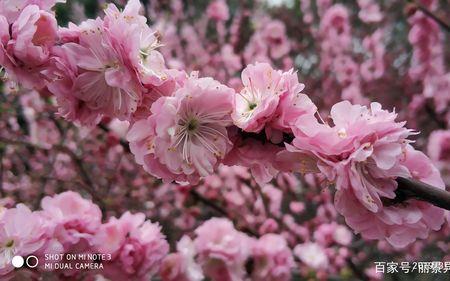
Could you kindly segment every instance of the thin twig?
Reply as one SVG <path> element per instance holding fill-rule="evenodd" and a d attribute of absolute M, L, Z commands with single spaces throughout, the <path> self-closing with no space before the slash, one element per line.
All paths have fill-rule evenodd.
<path fill-rule="evenodd" d="M 271 214 L 269 206 L 270 203 L 268 199 L 264 193 L 258 183 L 257 185 L 256 183 L 255 188 L 261 198 L 263 204 L 264 210 L 266 214 L 267 217 L 271 217 Z"/>
<path fill-rule="evenodd" d="M 149 9 L 149 2 L 151 1 L 147 0 L 141 0 L 141 1 L 143 5 L 144 11 L 144 15 L 147 20 L 147 24 L 151 24 L 151 21 L 148 9 Z"/>
<path fill-rule="evenodd" d="M 348 259 L 347 257 L 347 263 L 352 271 L 355 273 L 356 277 L 357 277 L 361 280 L 365 281 L 370 279 L 365 273 L 365 272 L 360 269 L 362 268 L 360 268 L 354 264 L 354 263 L 350 256 Z"/>
<path fill-rule="evenodd" d="M 199 201 L 206 205 L 217 212 L 223 216 L 227 217 L 229 216 L 227 211 L 215 203 L 216 202 L 211 201 L 204 197 L 195 190 L 193 189 L 191 189 L 189 193 L 194 199 Z"/>
<path fill-rule="evenodd" d="M 5 195 L 3 188 L 3 177 L 4 171 L 3 160 L 4 152 L 6 148 L 0 145 L 0 195 L 2 198 L 6 196 Z"/>
<path fill-rule="evenodd" d="M 197 200 L 202 203 L 211 208 L 223 216 L 231 220 L 236 227 L 238 229 L 250 235 L 255 237 L 259 237 L 259 234 L 255 231 L 247 227 L 238 227 L 237 223 L 235 221 L 229 214 L 225 209 L 215 203 L 215 202 L 208 199 L 204 197 L 194 189 L 190 189 L 189 194 L 196 200 Z"/>
<path fill-rule="evenodd" d="M 123 148 L 125 152 L 131 152 L 130 149 L 129 145 L 127 141 L 121 138 L 119 138 L 119 142 L 120 144 Z M 105 125 L 101 123 L 96 126 L 99 128 L 103 131 L 107 133 L 111 132 L 110 131 L 110 129 L 106 126 Z"/>
<path fill-rule="evenodd" d="M 0 143 L 2 143 L 14 145 L 23 146 L 40 150 L 45 150 L 47 151 L 53 149 L 57 150 L 70 156 L 73 162 L 77 168 L 83 181 L 86 184 L 81 186 L 85 189 L 85 191 L 89 193 L 94 201 L 98 204 L 102 211 L 106 210 L 106 206 L 101 197 L 99 197 L 96 191 L 95 184 L 90 177 L 83 164 L 82 159 L 77 156 L 73 151 L 66 147 L 62 145 L 58 144 L 53 145 L 51 149 L 34 144 L 26 141 L 18 140 L 11 140 L 0 136 Z"/>
<path fill-rule="evenodd" d="M 445 22 L 445 21 L 441 19 L 432 12 L 422 5 L 413 0 L 410 0 L 408 1 L 413 3 L 416 8 L 432 19 L 442 27 L 445 31 L 450 32 L 450 25 Z"/>

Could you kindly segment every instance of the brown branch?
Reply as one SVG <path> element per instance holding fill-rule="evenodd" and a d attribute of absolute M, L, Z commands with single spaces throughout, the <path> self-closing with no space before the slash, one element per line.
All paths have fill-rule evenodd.
<path fill-rule="evenodd" d="M 357 266 L 354 263 L 351 257 L 350 257 L 346 259 L 347 263 L 348 264 L 350 268 L 356 276 L 358 278 L 361 280 L 368 280 L 371 278 L 368 278 L 367 274 Z"/>
<path fill-rule="evenodd" d="M 391 200 L 384 200 L 385 204 L 390 205 L 401 203 L 412 198 L 430 203 L 443 209 L 450 210 L 450 192 L 432 186 L 415 180 L 403 178 L 397 178 L 398 186 L 396 191 L 397 197 Z M 266 138 L 264 132 L 258 134 L 239 131 L 239 133 L 243 139 L 251 138 L 265 143 L 270 142 Z M 227 216 L 226 212 L 217 208 L 209 202 L 204 201 L 208 199 L 201 198 L 191 192 L 191 195 L 217 211 L 223 215 Z M 284 134 L 283 138 L 283 142 L 275 145 L 280 145 L 284 146 L 284 142 L 290 143 L 294 137 L 288 134 Z M 120 143 L 124 148 L 125 151 L 129 152 L 129 146 L 127 142 L 121 139 Z M 110 132 L 108 128 L 102 125 L 98 126 L 106 132 Z"/>
<path fill-rule="evenodd" d="M 208 199 L 204 197 L 194 189 L 190 189 L 189 193 L 194 199 L 200 202 L 214 210 L 221 215 L 231 220 L 238 230 L 242 231 L 250 235 L 255 237 L 259 237 L 259 234 L 255 231 L 254 230 L 247 227 L 238 227 L 238 225 L 235 221 L 228 213 L 225 209 L 215 203 L 215 202 Z"/>
<path fill-rule="evenodd" d="M 422 182 L 410 179 L 399 177 L 397 180 L 398 186 L 396 190 L 396 197 L 391 200 L 386 200 L 383 202 L 387 205 L 391 205 L 405 202 L 405 201 L 410 199 L 414 199 L 427 202 L 432 204 L 443 209 L 450 210 L 450 192 L 443 189 L 440 189 Z"/>
<path fill-rule="evenodd" d="M 440 189 L 435 187 L 416 180 L 399 177 L 397 178 L 398 186 L 396 193 L 396 198 L 389 200 L 383 200 L 387 205 L 391 205 L 404 202 L 406 200 L 414 198 L 414 199 L 427 202 L 444 209 L 450 210 L 450 193 L 444 189 Z M 269 142 L 265 137 L 264 132 L 256 134 L 239 131 L 243 139 L 250 138 L 260 141 L 264 143 Z M 287 134 L 283 134 L 283 142 L 275 145 L 284 145 L 284 143 L 289 143 L 293 140 L 294 136 Z"/>
<path fill-rule="evenodd" d="M 447 125 L 445 121 L 440 119 L 438 115 L 437 115 L 435 111 L 432 107 L 427 101 L 424 106 L 426 112 L 433 121 L 437 124 L 440 129 L 446 129 Z"/>
<path fill-rule="evenodd" d="M 432 12 L 422 5 L 413 0 L 407 0 L 412 3 L 412 5 L 422 12 L 427 16 L 432 19 L 444 29 L 445 31 L 450 32 L 450 25 L 443 20 L 437 16 Z"/>
<path fill-rule="evenodd" d="M 259 184 L 256 184 L 255 187 L 258 193 L 261 198 L 263 204 L 264 210 L 266 214 L 267 217 L 270 218 L 272 217 L 271 214 L 269 206 L 270 205 L 270 201 L 263 192 Z"/>
<path fill-rule="evenodd" d="M 0 146 L 0 195 L 2 198 L 6 196 L 5 195 L 3 188 L 3 178 L 4 170 L 3 159 L 5 152 L 6 148 L 1 145 Z"/>
<path fill-rule="evenodd" d="M 120 137 L 119 142 L 120 144 L 123 148 L 125 152 L 130 153 L 131 151 L 129 145 L 127 141 L 121 138 Z M 110 129 L 105 125 L 101 123 L 100 123 L 96 126 L 99 128 L 103 131 L 107 133 L 111 132 L 110 131 Z"/>
<path fill-rule="evenodd" d="M 147 20 L 147 24 L 150 25 L 152 21 L 151 21 L 149 13 L 149 7 L 150 1 L 148 0 L 141 0 L 140 3 L 141 1 L 144 11 L 144 15 Z"/>
<path fill-rule="evenodd" d="M 83 164 L 83 160 L 76 155 L 73 151 L 66 147 L 62 145 L 58 144 L 54 145 L 50 148 L 43 147 L 26 141 L 18 140 L 11 140 L 0 136 L 0 143 L 3 143 L 13 145 L 23 146 L 35 149 L 47 151 L 54 149 L 62 153 L 64 153 L 70 156 L 73 162 L 77 168 L 83 181 L 86 185 L 82 185 L 82 188 L 91 195 L 92 199 L 98 204 L 102 211 L 106 210 L 105 204 L 103 200 L 97 193 L 95 186 L 95 184 L 91 179 Z"/>
<path fill-rule="evenodd" d="M 204 197 L 195 190 L 193 189 L 191 189 L 189 193 L 194 199 L 200 202 L 209 207 L 221 215 L 227 217 L 229 216 L 227 211 L 220 206 L 215 203 L 216 202 L 211 201 Z"/>

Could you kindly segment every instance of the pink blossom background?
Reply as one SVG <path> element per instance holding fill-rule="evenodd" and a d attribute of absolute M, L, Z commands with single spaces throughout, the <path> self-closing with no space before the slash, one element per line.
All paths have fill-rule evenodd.
<path fill-rule="evenodd" d="M 268 183 L 259 185 L 251 173 L 264 159 L 264 151 L 245 151 L 236 153 L 255 153 L 250 168 L 220 166 L 217 172 L 194 185 L 185 186 L 164 182 L 148 174 L 124 145 L 129 126 L 129 122 L 104 117 L 97 127 L 78 126 L 59 117 L 55 99 L 50 93 L 31 91 L 7 78 L 2 70 L 0 97 L 0 194 L 0 217 L 9 218 L 5 225 L 20 224 L 22 228 L 7 229 L 21 239 L 23 255 L 45 248 L 57 251 L 76 252 L 87 248 L 85 242 L 109 241 L 107 248 L 98 246 L 94 251 L 114 253 L 115 263 L 109 264 L 103 272 L 94 272 L 112 280 L 137 280 L 151 276 L 165 280 L 202 280 L 204 274 L 213 280 L 366 280 L 430 280 L 422 275 L 379 274 L 374 271 L 374 261 L 450 261 L 450 217 L 438 231 L 401 249 L 394 248 L 387 241 L 369 241 L 352 232 L 335 208 L 332 188 L 326 187 L 326 177 L 281 173 Z M 334 1 L 328 0 L 306 1 L 195 1 L 167 0 L 161 1 L 143 1 L 142 13 L 150 19 L 150 26 L 161 43 L 160 50 L 168 67 L 209 76 L 238 91 L 242 87 L 240 76 L 245 67 L 256 62 L 267 63 L 284 71 L 295 68 L 307 94 L 328 120 L 330 107 L 342 99 L 368 106 L 373 100 L 398 113 L 397 120 L 406 121 L 409 127 L 421 133 L 413 137 L 415 148 L 424 152 L 439 170 L 446 186 L 450 186 L 450 50 L 449 33 L 407 1 Z M 74 1 L 56 5 L 58 24 L 77 23 L 103 13 L 101 8 L 112 2 L 122 9 L 127 1 Z M 42 275 L 49 280 L 101 280 L 89 273 L 67 272 L 57 273 L 22 270 L 15 277 L 27 281 Z M 450 4 L 446 1 L 418 1 L 441 19 L 450 19 Z M 43 218 L 59 226 L 49 236 Z M 0 248 L 0 261 L 8 253 Z"/>

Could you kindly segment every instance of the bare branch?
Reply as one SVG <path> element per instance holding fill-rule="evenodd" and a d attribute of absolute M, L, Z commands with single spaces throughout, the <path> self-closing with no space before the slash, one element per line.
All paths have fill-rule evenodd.
<path fill-rule="evenodd" d="M 199 193 L 193 189 L 191 189 L 189 193 L 194 199 L 204 204 L 217 212 L 221 215 L 231 220 L 237 229 L 255 237 L 259 237 L 259 234 L 255 231 L 254 230 L 247 227 L 239 227 L 235 220 L 233 219 L 225 209 L 215 203 L 215 202 L 208 199 L 204 197 Z"/>
<path fill-rule="evenodd" d="M 83 160 L 76 155 L 73 151 L 68 148 L 64 146 L 59 144 L 53 145 L 51 149 L 44 147 L 26 141 L 18 140 L 11 140 L 0 136 L 0 143 L 3 143 L 13 145 L 23 146 L 41 150 L 49 150 L 54 149 L 62 153 L 64 153 L 70 156 L 73 162 L 77 168 L 84 183 L 86 183 L 82 186 L 85 191 L 89 193 L 94 201 L 99 205 L 102 210 L 105 210 L 106 208 L 105 204 L 101 197 L 99 197 L 96 191 L 95 184 L 90 177 L 83 164 Z"/>
<path fill-rule="evenodd" d="M 410 179 L 399 177 L 397 179 L 398 187 L 395 192 L 396 192 L 396 197 L 392 200 L 388 200 L 383 203 L 390 205 L 401 203 L 407 201 L 405 200 L 414 199 L 427 202 L 432 204 L 443 209 L 450 210 L 450 192 L 443 189 L 440 189 L 422 182 Z"/>
<path fill-rule="evenodd" d="M 444 29 L 445 31 L 450 32 L 450 25 L 443 20 L 437 16 L 432 12 L 422 5 L 413 0 L 409 0 L 414 6 L 415 7 L 422 12 L 427 16 L 432 19 Z"/>

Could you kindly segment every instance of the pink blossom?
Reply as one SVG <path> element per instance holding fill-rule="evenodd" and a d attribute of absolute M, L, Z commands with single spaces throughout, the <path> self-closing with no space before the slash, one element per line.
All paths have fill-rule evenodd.
<path fill-rule="evenodd" d="M 313 114 L 316 109 L 314 105 L 306 95 L 299 93 L 303 90 L 304 85 L 298 82 L 297 74 L 292 71 L 287 72 L 275 71 L 268 63 L 259 63 L 247 66 L 242 72 L 243 90 L 236 96 L 235 100 L 236 106 L 232 116 L 235 124 L 239 127 L 248 132 L 260 132 L 268 123 L 270 128 L 266 128 L 266 132 L 269 136 L 273 134 L 272 130 L 289 131 L 291 126 L 298 117 L 304 114 Z"/>
<path fill-rule="evenodd" d="M 369 81 L 380 78 L 384 74 L 385 68 L 383 58 L 385 50 L 382 40 L 383 32 L 380 28 L 371 35 L 364 38 L 363 43 L 364 48 L 368 51 L 371 56 L 372 57 L 363 62 L 360 69 L 362 77 L 367 81 Z"/>
<path fill-rule="evenodd" d="M 161 276 L 164 281 L 199 281 L 204 279 L 204 277 L 200 266 L 195 262 L 194 258 L 196 254 L 195 247 L 192 240 L 188 236 L 183 236 L 177 244 L 177 252 L 169 255 L 165 258 L 161 267 Z"/>
<path fill-rule="evenodd" d="M 171 253 L 165 257 L 161 266 L 160 273 L 162 281 L 190 281 L 186 275 L 185 277 L 186 264 L 185 266 L 183 256 L 179 253 Z"/>
<path fill-rule="evenodd" d="M 343 89 L 341 97 L 345 100 L 351 101 L 354 103 L 364 104 L 368 104 L 368 99 L 364 97 L 360 84 L 357 82 L 358 83 L 353 83 L 349 86 Z"/>
<path fill-rule="evenodd" d="M 355 62 L 351 56 L 345 55 L 339 55 L 333 62 L 333 68 L 336 72 L 336 78 L 339 83 L 346 86 L 349 84 L 355 85 L 358 80 L 359 65 Z"/>
<path fill-rule="evenodd" d="M 106 15 L 104 19 L 88 20 L 84 22 L 79 26 L 69 25 L 69 29 L 62 32 L 62 37 L 68 42 L 55 52 L 55 66 L 50 70 L 51 81 L 49 87 L 50 91 L 56 95 L 61 108 L 61 113 L 69 120 L 79 121 L 83 124 L 94 125 L 104 115 L 122 120 L 129 120 L 132 114 L 136 111 L 143 101 L 144 89 L 160 86 L 168 77 L 163 57 L 156 49 L 160 46 L 156 33 L 147 26 L 145 17 L 139 15 L 140 4 L 138 0 L 128 2 L 123 12 L 119 11 L 115 5 L 109 5 L 105 11 Z M 150 99 L 155 100 L 159 95 Z"/>
<path fill-rule="evenodd" d="M 119 219 L 112 217 L 109 222 L 102 225 L 97 232 L 93 241 L 94 246 L 100 253 L 111 254 L 112 258 L 108 263 L 105 269 L 107 276 L 115 276 L 113 277 L 123 276 L 124 279 L 133 276 L 143 278 L 149 278 L 158 272 L 161 262 L 168 252 L 169 247 L 159 225 L 145 220 L 145 215 L 141 213 L 133 214 L 126 212 Z"/>
<path fill-rule="evenodd" d="M 78 73 L 78 69 L 77 64 L 67 46 L 62 46 L 53 48 L 53 53 L 58 55 L 51 58 L 49 67 L 45 71 L 49 81 L 47 84 L 47 89 L 55 96 L 58 107 L 58 114 L 68 120 L 85 125 L 93 126 L 99 122 L 103 114 L 97 109 L 92 109 L 86 106 L 86 102 L 74 95 L 73 91 Z"/>
<path fill-rule="evenodd" d="M 435 109 L 437 113 L 445 113 L 448 108 L 450 104 L 450 95 L 448 95 L 450 88 L 450 72 L 440 75 L 435 75 L 424 78 L 424 85 L 423 96 L 427 98 L 432 98 L 434 101 Z"/>
<path fill-rule="evenodd" d="M 325 12 L 329 9 L 332 4 L 332 1 L 330 0 L 317 0 L 317 4 L 318 14 L 322 17 Z"/>
<path fill-rule="evenodd" d="M 117 137 L 121 138 L 125 138 L 129 128 L 130 124 L 128 121 L 121 121 L 117 119 L 113 119 L 108 125 L 108 127 Z"/>
<path fill-rule="evenodd" d="M 253 245 L 252 256 L 255 263 L 252 277 L 256 280 L 291 280 L 291 271 L 295 264 L 292 253 L 288 246 L 287 242 L 283 236 L 275 234 L 266 234 L 257 240 Z"/>
<path fill-rule="evenodd" d="M 318 226 L 313 235 L 315 241 L 321 245 L 324 246 L 329 246 L 334 242 L 333 235 L 336 229 L 337 225 L 336 223 L 325 223 Z"/>
<path fill-rule="evenodd" d="M 333 128 L 326 124 L 320 124 L 312 116 L 304 116 L 298 120 L 294 129 L 295 138 L 293 142 L 294 146 L 304 151 L 309 151 L 320 160 L 316 166 L 331 180 L 336 180 L 337 189 L 352 187 L 357 190 L 362 204 L 375 211 L 382 205 L 377 194 L 393 199 L 396 186 L 394 181 L 387 178 L 398 176 L 409 176 L 408 171 L 398 163 L 402 155 L 402 150 L 405 146 L 406 139 L 412 132 L 404 127 L 405 122 L 395 123 L 396 114 L 381 109 L 381 105 L 373 102 L 369 108 L 344 101 L 336 104 L 332 107 L 330 116 L 334 124 Z M 384 177 L 383 187 L 374 185 L 376 181 L 370 180 L 371 176 L 378 179 L 379 184 Z M 360 169 L 367 170 L 366 176 L 361 175 Z M 365 182 L 365 176 L 370 181 Z M 288 150 L 293 150 L 290 146 Z"/>
<path fill-rule="evenodd" d="M 289 204 L 289 208 L 291 211 L 292 212 L 298 214 L 298 213 L 302 213 L 305 209 L 305 203 L 297 201 L 294 201 Z"/>
<path fill-rule="evenodd" d="M 265 24 L 261 31 L 261 35 L 268 46 L 270 52 L 270 56 L 274 59 L 279 59 L 288 54 L 291 48 L 290 43 L 286 35 L 286 30 L 285 26 L 283 22 L 278 20 L 272 20 Z"/>
<path fill-rule="evenodd" d="M 56 40 L 57 26 L 56 20 L 53 15 L 45 11 L 41 10 L 35 5 L 30 5 L 25 7 L 11 27 L 11 37 L 8 38 L 9 30 L 0 31 L 1 45 L 0 54 L 0 63 L 7 69 L 8 73 L 20 81 L 27 88 L 33 88 L 42 89 L 45 84 L 45 77 L 40 73 L 49 61 L 50 51 Z M 0 15 L 0 20 L 4 28 L 9 27 L 4 17 Z"/>
<path fill-rule="evenodd" d="M 252 132 L 259 132 L 263 129 L 266 122 L 271 119 L 279 103 L 279 97 L 283 92 L 282 75 L 281 71 L 274 71 L 269 64 L 263 63 L 252 65 L 250 65 L 245 68 L 242 73 L 242 80 L 245 88 L 236 96 L 236 107 L 233 113 L 233 119 L 236 125 L 245 131 Z"/>
<path fill-rule="evenodd" d="M 243 55 L 246 63 L 263 62 L 268 63 L 271 61 L 269 57 L 269 51 L 268 46 L 260 32 L 254 34 L 251 38 L 244 51 Z"/>
<path fill-rule="evenodd" d="M 347 227 L 342 225 L 338 225 L 335 230 L 333 234 L 333 237 L 334 241 L 341 245 L 346 246 L 351 244 L 353 236 L 352 234 Z"/>
<path fill-rule="evenodd" d="M 272 233 L 277 232 L 278 228 L 279 230 L 279 226 L 278 224 L 274 219 L 270 218 L 264 221 L 258 230 L 260 234 Z"/>
<path fill-rule="evenodd" d="M 332 106 L 331 117 L 335 126 L 318 123 L 309 116 L 299 119 L 296 124 L 294 146 L 301 150 L 288 146 L 288 150 L 300 153 L 308 151 L 312 154 L 312 158 L 318 159 L 317 167 L 331 180 L 335 180 L 337 191 L 335 200 L 337 210 L 344 215 L 348 224 L 367 238 L 385 238 L 392 244 L 400 247 L 412 242 L 417 237 L 425 237 L 428 232 L 428 227 L 435 229 L 441 220 L 437 219 L 436 224 L 430 224 L 424 215 L 424 222 L 420 221 L 422 216 L 420 209 L 395 207 L 384 207 L 382 198 L 394 199 L 397 185 L 393 179 L 400 176 L 407 177 L 415 177 L 411 171 L 410 162 L 403 160 L 406 149 L 413 151 L 407 147 L 407 138 L 412 132 L 404 127 L 405 122 L 395 123 L 396 114 L 381 109 L 381 105 L 373 102 L 369 108 L 364 106 L 352 105 L 348 102 L 342 102 Z M 409 238 L 399 241 L 396 234 L 388 228 L 396 229 L 396 225 L 402 225 L 405 230 L 410 223 L 416 231 L 409 231 Z M 386 224 L 382 230 L 380 225 L 376 229 L 372 219 L 366 218 L 369 214 L 376 217 L 385 216 L 388 211 L 391 217 L 389 222 L 383 218 Z M 426 212 L 433 209 L 429 204 L 423 203 L 422 209 Z M 425 157 L 422 161 L 429 171 L 434 168 L 425 165 L 429 161 Z M 410 157 L 417 153 L 409 152 Z M 364 213 L 357 209 L 365 209 Z"/>
<path fill-rule="evenodd" d="M 359 11 L 358 15 L 360 19 L 364 22 L 369 23 L 375 23 L 381 21 L 383 17 L 378 4 L 375 1 L 371 0 L 358 0 L 358 4 L 361 10 Z"/>
<path fill-rule="evenodd" d="M 234 229 L 232 222 L 224 218 L 212 218 L 204 223 L 195 230 L 196 238 L 194 242 L 198 256 L 199 261 L 203 268 L 205 275 L 213 280 L 224 281 L 228 280 L 233 281 L 242 280 L 244 273 L 244 264 L 251 251 L 251 247 L 250 238 L 244 234 Z"/>
<path fill-rule="evenodd" d="M 130 130 L 127 137 L 130 142 L 130 147 L 138 163 L 144 166 L 146 171 L 165 180 L 189 181 L 194 182 L 198 180 L 200 176 L 206 176 L 212 173 L 222 159 L 230 149 L 231 145 L 226 128 L 231 125 L 231 118 L 233 90 L 210 78 L 201 78 L 191 77 L 183 86 L 175 92 L 173 97 L 162 97 L 155 102 L 151 109 L 152 115 L 144 120 L 137 121 Z"/>
<path fill-rule="evenodd" d="M 162 84 L 167 78 L 165 63 L 162 54 L 156 50 L 160 45 L 158 33 L 150 28 L 146 22 L 147 20 L 145 16 L 139 14 L 141 5 L 139 0 L 130 0 L 127 4 L 122 12 L 113 4 L 109 4 L 105 11 L 106 15 L 104 19 L 105 28 L 111 36 L 111 46 L 120 52 L 124 59 L 123 63 L 128 67 L 137 72 L 139 79 L 143 84 L 158 85 Z"/>
<path fill-rule="evenodd" d="M 326 223 L 319 225 L 315 231 L 313 237 L 316 242 L 323 246 L 329 246 L 333 244 L 333 243 L 337 243 L 345 246 L 350 244 L 352 240 L 352 234 L 347 227 L 338 224 L 334 222 L 330 223 Z"/>
<path fill-rule="evenodd" d="M 133 113 L 132 120 L 138 121 L 139 120 L 148 118 L 151 113 L 151 107 L 154 102 L 159 98 L 163 96 L 171 96 L 187 81 L 188 75 L 183 71 L 179 71 L 174 69 L 166 70 L 167 78 L 162 84 L 155 85 L 149 84 L 144 85 L 145 89 L 143 93 L 141 102 L 138 106 L 137 110 Z"/>
<path fill-rule="evenodd" d="M 428 76 L 429 75 L 443 74 L 444 70 L 443 49 L 442 44 L 443 37 L 438 24 L 427 16 L 421 12 L 418 12 L 409 18 L 409 23 L 412 25 L 408 35 L 408 40 L 413 47 L 413 52 L 411 60 L 411 66 L 409 69 L 409 76 L 415 81 L 419 81 Z"/>
<path fill-rule="evenodd" d="M 101 221 L 101 212 L 98 206 L 93 203 L 89 200 L 82 198 L 77 192 L 67 191 L 51 197 L 48 196 L 42 199 L 41 204 L 43 211 L 42 215 L 55 225 L 55 230 L 54 237 L 64 246 L 65 250 L 71 249 L 71 247 L 78 246 L 79 243 L 82 246 L 87 243 L 91 243 L 92 238 L 100 225 Z"/>
<path fill-rule="evenodd" d="M 443 210 L 428 203 L 414 200 L 409 200 L 407 205 L 403 205 L 385 206 L 377 212 L 370 211 L 362 206 L 352 190 L 346 190 L 338 191 L 335 198 L 336 208 L 346 219 L 347 224 L 368 239 L 382 239 L 383 237 L 393 246 L 399 248 L 404 247 L 419 238 L 423 239 L 427 237 L 430 229 L 435 230 L 439 230 L 444 221 L 444 212 Z M 445 188 L 438 171 L 424 154 L 408 146 L 405 152 L 405 157 L 401 162 L 406 167 L 413 178 L 435 186 L 441 188 Z"/>
<path fill-rule="evenodd" d="M 320 23 L 320 33 L 323 38 L 326 38 L 327 44 L 322 44 L 322 48 L 332 53 L 338 53 L 348 48 L 351 43 L 351 27 L 350 27 L 348 11 L 346 7 L 340 4 L 335 4 L 326 10 Z"/>
<path fill-rule="evenodd" d="M 282 214 L 280 210 L 281 210 L 281 206 L 283 197 L 283 191 L 280 189 L 270 184 L 266 184 L 262 189 L 263 194 L 268 198 L 268 211 L 274 216 L 281 216 Z M 263 204 L 262 199 L 261 199 L 260 203 Z"/>
<path fill-rule="evenodd" d="M 276 154 L 283 149 L 270 143 L 264 144 L 253 139 L 241 140 L 243 139 L 237 139 L 233 141 L 234 145 L 232 150 L 227 155 L 224 161 L 225 165 L 238 165 L 250 168 L 250 170 L 255 180 L 259 185 L 263 185 L 271 180 L 278 174 L 278 170 L 275 168 Z"/>
<path fill-rule="evenodd" d="M 446 162 L 450 162 L 450 130 L 437 130 L 432 132 L 429 138 L 428 145 L 428 154 L 432 160 L 438 163 L 440 162 L 444 163 Z"/>
<path fill-rule="evenodd" d="M 291 49 L 291 43 L 286 34 L 286 28 L 283 22 L 278 20 L 274 20 L 265 17 L 259 21 L 259 22 L 254 33 L 246 47 L 244 53 L 244 57 L 247 63 L 264 62 L 270 63 L 272 58 L 274 60 L 279 60 L 288 55 Z"/>
<path fill-rule="evenodd" d="M 329 266 L 329 261 L 324 249 L 316 243 L 310 242 L 305 243 L 297 245 L 293 250 L 295 255 L 304 263 L 309 267 L 316 269 L 325 269 Z"/>
<path fill-rule="evenodd" d="M 235 53 L 232 46 L 228 44 L 225 44 L 221 49 L 221 54 L 223 61 L 223 62 L 229 71 L 229 72 L 234 74 L 235 72 L 240 70 L 242 67 L 241 59 L 239 55 Z"/>
<path fill-rule="evenodd" d="M 208 17 L 217 21 L 227 21 L 229 18 L 229 11 L 228 6 L 225 0 L 215 0 L 209 4 L 206 11 Z"/>
<path fill-rule="evenodd" d="M 18 204 L 15 208 L 5 210 L 0 217 L 0 276 L 9 273 L 14 269 L 11 263 L 12 258 L 17 255 L 25 257 L 29 255 L 37 255 L 47 249 L 47 253 L 53 253 L 47 248 L 50 244 L 50 241 L 53 229 L 51 224 L 48 224 L 43 216 L 36 212 L 32 212 L 29 208 L 22 204 Z"/>
<path fill-rule="evenodd" d="M 65 3 L 65 0 L 4 0 L 0 2 L 0 14 L 5 16 L 8 22 L 12 23 L 17 20 L 20 14 L 27 6 L 34 5 L 38 6 L 42 10 L 49 11 L 57 3 Z"/>
<path fill-rule="evenodd" d="M 79 72 L 74 81 L 75 96 L 85 104 L 90 110 L 113 117 L 117 117 L 122 120 L 128 118 L 136 109 L 141 97 L 141 87 L 133 69 L 128 68 L 126 64 L 126 54 L 120 50 L 113 48 L 113 39 L 104 29 L 102 21 L 99 19 L 85 21 L 80 27 L 81 31 L 79 40 L 79 44 L 73 43 L 66 44 L 68 50 L 76 63 Z"/>

